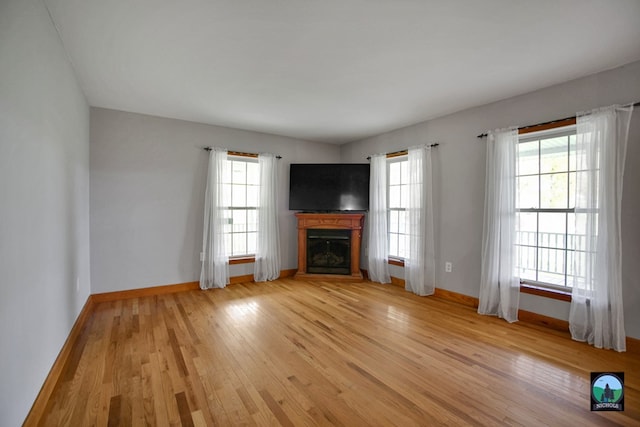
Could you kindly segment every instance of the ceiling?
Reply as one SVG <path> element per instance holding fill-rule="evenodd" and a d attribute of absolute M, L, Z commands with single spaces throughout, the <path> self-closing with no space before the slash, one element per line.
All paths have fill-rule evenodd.
<path fill-rule="evenodd" d="M 627 0 L 163 0 L 45 0 L 90 105 L 294 137 L 302 139 L 339 144 L 385 132 L 453 112 L 499 100 L 640 60 L 640 0 Z"/>

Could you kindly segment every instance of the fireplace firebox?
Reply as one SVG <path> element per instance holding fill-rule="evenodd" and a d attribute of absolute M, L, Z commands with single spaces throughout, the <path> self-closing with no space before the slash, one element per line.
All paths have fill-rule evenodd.
<path fill-rule="evenodd" d="M 307 273 L 326 274 L 350 274 L 350 264 L 351 230 L 309 229 L 307 232 Z"/>
<path fill-rule="evenodd" d="M 361 234 L 364 221 L 364 214 L 360 213 L 297 213 L 298 225 L 298 270 L 295 277 L 302 278 L 313 278 L 339 280 L 361 280 L 363 276 L 360 270 L 360 258 Z"/>

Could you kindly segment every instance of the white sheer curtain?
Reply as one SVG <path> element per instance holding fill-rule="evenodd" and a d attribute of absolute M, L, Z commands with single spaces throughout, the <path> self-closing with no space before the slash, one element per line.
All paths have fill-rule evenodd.
<path fill-rule="evenodd" d="M 388 235 L 387 212 L 387 163 L 385 154 L 371 155 L 370 174 L 370 202 L 368 216 L 368 272 L 370 280 L 381 283 L 388 283 L 391 281 L 389 272 L 388 261 Z"/>
<path fill-rule="evenodd" d="M 435 290 L 435 261 L 434 236 L 432 166 L 431 147 L 413 147 L 408 149 L 409 196 L 407 212 L 408 222 L 408 240 L 407 255 L 405 259 L 405 289 L 421 296 L 433 294 Z"/>
<path fill-rule="evenodd" d="M 516 152 L 518 140 L 518 129 L 506 129 L 489 132 L 487 140 L 486 178 L 482 251 L 482 263 L 478 314 L 495 315 L 511 322 L 518 321 L 519 291 L 519 278 L 516 269 L 517 249 L 515 245 L 516 235 L 516 175 L 517 171 Z"/>
<path fill-rule="evenodd" d="M 278 161 L 276 156 L 272 154 L 259 154 L 260 178 L 257 243 L 254 268 L 254 278 L 255 282 L 274 280 L 279 277 L 281 260 L 280 253 L 280 240 L 279 236 L 277 195 L 278 177 Z"/>
<path fill-rule="evenodd" d="M 225 194 L 224 177 L 228 177 L 230 172 L 228 163 L 226 150 L 214 148 L 210 151 L 205 196 L 203 239 L 202 251 L 204 255 L 201 271 L 200 282 L 200 287 L 204 289 L 225 287 L 229 282 L 229 259 L 225 248 L 224 225 L 224 210 L 225 200 L 229 199 Z"/>
<path fill-rule="evenodd" d="M 621 268 L 621 203 L 624 167 L 632 106 L 623 107 L 614 106 L 578 114 L 576 147 L 577 159 L 575 232 L 577 236 L 574 243 L 575 255 L 573 261 L 573 289 L 569 321 L 571 334 L 575 340 L 588 342 L 598 348 L 609 348 L 619 351 L 626 351 L 623 311 Z"/>

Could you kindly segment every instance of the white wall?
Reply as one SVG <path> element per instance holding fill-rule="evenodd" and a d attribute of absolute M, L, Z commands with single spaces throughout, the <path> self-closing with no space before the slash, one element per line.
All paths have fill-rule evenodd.
<path fill-rule="evenodd" d="M 16 426 L 22 424 L 90 292 L 89 251 L 89 109 L 42 0 L 12 0 L 0 2 L 0 355 L 0 426 Z"/>
<path fill-rule="evenodd" d="M 208 154 L 202 147 L 217 146 L 244 152 L 269 152 L 280 155 L 279 219 L 282 238 L 282 269 L 292 269 L 297 267 L 297 235 L 295 218 L 288 208 L 289 164 L 293 162 L 339 162 L 339 146 L 307 142 L 284 137 L 105 109 L 91 108 L 91 258 L 92 292 L 97 293 L 197 281 L 200 273 L 199 254 L 202 246 L 203 206 Z M 253 273 L 253 264 L 231 265 L 231 275 L 236 276 Z"/>
<path fill-rule="evenodd" d="M 640 101 L 640 61 L 627 66 L 487 105 L 474 108 L 370 138 L 341 146 L 341 161 L 346 162 L 360 161 L 370 154 L 395 151 L 414 145 L 437 142 L 441 145 L 434 150 L 434 184 L 437 267 L 437 287 L 476 297 L 479 293 L 479 281 L 481 265 L 481 249 L 485 170 L 485 141 L 475 137 L 487 130 L 511 126 L 522 126 L 572 116 L 577 112 L 618 103 L 622 104 Z M 640 292 L 640 228 L 637 221 L 640 216 L 640 193 L 637 188 L 640 178 L 640 107 L 633 116 L 625 170 L 622 219 L 623 243 L 623 280 L 625 307 L 625 321 L 627 336 L 640 338 Z M 568 319 L 569 304 L 536 296 L 521 294 L 521 308 L 556 318 Z M 448 261 L 453 262 L 453 272 L 444 273 L 444 264 Z M 403 278 L 402 268 L 394 268 L 393 275 Z"/>

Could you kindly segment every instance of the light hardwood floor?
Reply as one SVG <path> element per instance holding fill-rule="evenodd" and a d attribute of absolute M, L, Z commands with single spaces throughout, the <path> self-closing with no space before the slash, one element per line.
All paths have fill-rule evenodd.
<path fill-rule="evenodd" d="M 231 285 L 224 289 L 184 292 L 96 304 L 48 403 L 42 425 L 86 426 L 91 425 L 279 425 L 410 426 L 515 425 L 540 426 L 640 425 L 640 357 L 636 354 L 599 350 L 571 340 L 567 334 L 530 325 L 477 315 L 472 308 L 430 297 L 417 297 L 396 286 L 370 283 L 309 282 L 283 279 L 274 282 Z M 589 411 L 590 371 L 625 371 L 625 412 L 593 412 Z"/>

